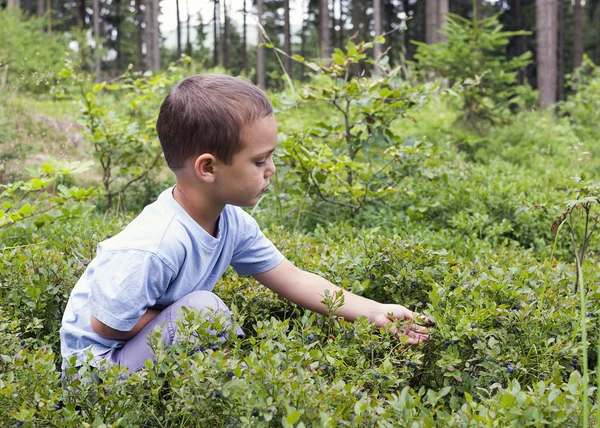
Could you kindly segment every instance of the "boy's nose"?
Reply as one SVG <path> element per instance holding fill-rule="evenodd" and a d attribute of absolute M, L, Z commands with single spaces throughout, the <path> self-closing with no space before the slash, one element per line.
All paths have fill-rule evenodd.
<path fill-rule="evenodd" d="M 266 169 L 265 174 L 266 177 L 270 177 L 272 175 L 276 172 L 276 167 L 272 158 L 271 158 L 269 162 L 269 167 Z"/>

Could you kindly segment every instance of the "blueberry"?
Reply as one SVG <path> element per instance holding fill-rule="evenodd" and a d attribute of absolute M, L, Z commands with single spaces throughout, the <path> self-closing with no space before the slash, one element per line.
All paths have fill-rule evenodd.
<path fill-rule="evenodd" d="M 573 358 L 572 361 L 573 365 L 576 366 L 578 362 L 578 359 L 577 358 Z"/>
<path fill-rule="evenodd" d="M 444 344 L 445 347 L 447 347 L 451 344 L 450 343 L 449 341 L 445 341 Z"/>
<path fill-rule="evenodd" d="M 212 345 L 211 345 L 210 349 L 214 350 L 215 351 L 219 349 L 219 345 L 220 344 L 216 343 Z"/>
<path fill-rule="evenodd" d="M 214 391 L 213 394 L 212 394 L 214 398 L 217 398 L 222 397 L 222 393 L 219 391 Z"/>
<path fill-rule="evenodd" d="M 375 279 L 375 275 L 370 275 L 370 277 L 368 277 L 372 280 L 373 280 Z"/>
<path fill-rule="evenodd" d="M 415 363 L 414 362 L 410 362 L 410 366 L 413 368 L 416 368 L 417 367 Z"/>
<path fill-rule="evenodd" d="M 227 376 L 232 377 L 236 376 L 235 375 L 233 371 L 232 370 L 228 370 L 227 372 Z"/>
<path fill-rule="evenodd" d="M 258 416 L 258 411 L 255 409 L 253 409 L 252 412 L 252 416 Z"/>
<path fill-rule="evenodd" d="M 200 346 L 198 349 L 198 351 L 203 352 L 205 352 L 206 348 L 204 346 Z"/>
<path fill-rule="evenodd" d="M 229 425 L 233 425 L 235 422 L 236 421 L 232 418 L 228 418 L 230 419 L 228 421 Z"/>
<path fill-rule="evenodd" d="M 113 238 L 112 237 L 112 235 L 111 234 L 107 234 L 107 239 Z"/>
<path fill-rule="evenodd" d="M 365 351 L 369 352 L 371 349 L 368 345 L 365 349 Z"/>
<path fill-rule="evenodd" d="M 437 306 L 441 308 L 442 306 L 442 302 L 439 302 Z"/>
<path fill-rule="evenodd" d="M 477 274 L 477 270 L 475 269 L 471 271 L 471 275 L 476 275 Z"/>
<path fill-rule="evenodd" d="M 472 323 L 474 324 L 471 324 L 471 328 L 474 329 L 477 327 L 476 324 Z"/>
<path fill-rule="evenodd" d="M 363 393 L 359 391 L 359 392 L 356 393 L 356 397 L 360 399 L 361 397 L 362 399 Z"/>
<path fill-rule="evenodd" d="M 507 365 L 507 370 L 509 373 L 513 373 L 514 371 L 514 369 L 512 365 Z"/>
<path fill-rule="evenodd" d="M 20 342 L 21 347 L 22 346 L 25 346 L 26 342 L 24 340 Z"/>
<path fill-rule="evenodd" d="M 315 338 L 316 337 L 312 334 L 309 334 L 307 337 L 307 338 L 309 341 L 313 341 Z"/>
<path fill-rule="evenodd" d="M 373 377 L 377 379 L 381 376 L 380 375 L 376 373 L 372 376 L 375 376 Z"/>
<path fill-rule="evenodd" d="M 353 336 L 349 333 L 348 334 L 347 332 L 346 337 L 349 341 L 352 337 Z"/>
<path fill-rule="evenodd" d="M 489 264 L 487 267 L 488 270 L 491 270 L 492 268 L 491 264 L 490 266 Z"/>
<path fill-rule="evenodd" d="M 454 345 L 455 344 L 458 344 L 460 342 L 458 341 L 460 340 L 457 339 L 453 340 Z"/>
<path fill-rule="evenodd" d="M 324 371 L 327 371 L 328 370 L 328 366 L 327 365 L 323 365 L 322 367 L 321 365 L 321 369 Z"/>
<path fill-rule="evenodd" d="M 521 305 L 515 304 L 513 305 L 513 309 L 518 311 L 519 310 L 521 309 L 520 306 Z"/>
<path fill-rule="evenodd" d="M 22 426 L 23 424 L 23 422 L 21 421 L 17 421 L 16 425 L 18 426 Z"/>
<path fill-rule="evenodd" d="M 456 289 L 456 285 L 452 285 L 449 287 L 450 291 L 452 291 Z"/>
<path fill-rule="evenodd" d="M 340 330 L 340 333 L 344 333 L 345 329 L 344 331 L 344 328 L 340 328 L 339 332 Z"/>
<path fill-rule="evenodd" d="M 473 339 L 474 343 L 478 343 L 479 340 L 478 337 L 474 337 Z"/>
<path fill-rule="evenodd" d="M 258 300 L 258 298 L 257 297 L 253 297 L 252 300 L 252 302 L 257 302 Z"/>
<path fill-rule="evenodd" d="M 384 380 L 388 380 L 390 378 L 386 375 L 382 375 L 382 377 Z"/>
<path fill-rule="evenodd" d="M 416 281 L 411 281 L 411 286 L 413 287 L 417 287 L 417 285 L 418 285 Z"/>
<path fill-rule="evenodd" d="M 410 361 L 406 361 L 405 364 L 405 366 L 410 367 L 411 366 L 411 362 Z"/>

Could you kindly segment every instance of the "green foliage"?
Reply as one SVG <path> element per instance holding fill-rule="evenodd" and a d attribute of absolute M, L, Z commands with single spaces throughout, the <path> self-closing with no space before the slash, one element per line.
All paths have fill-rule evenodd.
<path fill-rule="evenodd" d="M 409 114 L 412 109 L 427 102 L 429 87 L 412 87 L 397 76 L 397 70 L 373 80 L 351 74 L 352 66 L 366 59 L 368 50 L 373 47 L 373 43 L 355 43 L 349 41 L 344 52 L 337 48 L 333 54 L 331 64 L 321 66 L 307 61 L 300 57 L 294 58 L 324 76 L 316 82 L 301 89 L 302 98 L 309 103 L 326 103 L 336 115 L 328 118 L 303 132 L 291 135 L 283 144 L 284 158 L 300 181 L 299 193 L 309 194 L 328 203 L 348 208 L 353 215 L 368 204 L 385 200 L 397 191 L 397 186 L 407 174 L 409 169 L 419 163 L 422 157 L 422 148 L 419 141 L 411 140 L 402 143 L 390 128 L 393 122 Z M 385 60 L 378 65 L 386 72 Z"/>
<path fill-rule="evenodd" d="M 600 138 L 600 132 L 597 125 L 600 121 L 600 113 L 598 107 L 598 100 L 600 96 L 600 68 L 591 61 L 589 57 L 585 56 L 581 67 L 574 72 L 570 77 L 569 84 L 570 88 L 573 92 L 567 98 L 559 107 L 560 112 L 569 118 L 579 138 L 585 141 L 593 140 L 598 141 Z"/>
<path fill-rule="evenodd" d="M 128 71 L 118 79 L 91 85 L 89 75 L 78 74 L 69 69 L 61 70 L 61 76 L 66 82 L 66 88 L 57 94 L 61 98 L 69 96 L 77 98 L 81 104 L 86 136 L 94 149 L 94 156 L 101 166 L 102 171 L 102 190 L 107 209 L 113 208 L 113 199 L 120 198 L 134 184 L 143 188 L 152 186 L 152 182 L 160 171 L 158 167 L 163 156 L 156 132 L 155 124 L 161 102 L 175 83 L 182 77 L 175 65 L 171 64 L 166 72 L 157 74 Z"/>
<path fill-rule="evenodd" d="M 57 74 L 63 66 L 67 48 L 60 34 L 50 35 L 42 31 L 44 24 L 43 19 L 28 18 L 17 8 L 0 9 L 0 49 L 0 90 L 5 86 L 24 89 L 36 93 L 47 92 L 57 81 Z"/>
<path fill-rule="evenodd" d="M 50 164 L 44 164 L 38 171 L 31 171 L 31 178 L 26 181 L 17 181 L 0 186 L 3 190 L 0 194 L 0 229 L 9 225 L 18 225 L 22 230 L 32 226 L 39 228 L 58 219 L 66 219 L 89 212 L 89 207 L 83 206 L 80 202 L 86 201 L 96 193 L 93 188 L 83 189 L 76 187 L 67 187 L 61 183 L 56 186 L 56 192 L 50 192 L 51 185 L 66 175 L 84 172 L 90 166 L 91 162 L 84 164 L 76 163 L 54 166 Z"/>
<path fill-rule="evenodd" d="M 515 85 L 518 70 L 530 64 L 531 53 L 527 52 L 511 59 L 506 59 L 505 50 L 511 37 L 527 35 L 525 31 L 503 32 L 497 14 L 479 21 L 475 12 L 471 21 L 455 14 L 447 14 L 447 22 L 442 32 L 447 36 L 447 41 L 435 44 L 427 44 L 420 42 L 414 42 L 417 46 L 415 57 L 415 65 L 420 72 L 425 75 L 432 73 L 450 81 L 452 88 L 450 92 L 456 94 L 462 114 L 462 120 L 477 129 L 488 123 L 495 124 L 508 119 L 511 104 L 518 103 L 516 96 L 523 89 Z"/>

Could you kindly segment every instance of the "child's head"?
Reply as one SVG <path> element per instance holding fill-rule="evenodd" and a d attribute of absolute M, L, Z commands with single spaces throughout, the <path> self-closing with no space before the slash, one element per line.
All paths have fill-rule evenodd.
<path fill-rule="evenodd" d="M 230 164 L 234 155 L 243 149 L 243 132 L 245 127 L 261 119 L 273 114 L 273 107 L 265 93 L 255 86 L 241 79 L 219 74 L 202 74 L 188 77 L 173 88 L 162 104 L 157 122 L 157 131 L 167 164 L 176 173 L 183 168 L 188 160 L 204 153 L 210 153 L 226 164 Z"/>

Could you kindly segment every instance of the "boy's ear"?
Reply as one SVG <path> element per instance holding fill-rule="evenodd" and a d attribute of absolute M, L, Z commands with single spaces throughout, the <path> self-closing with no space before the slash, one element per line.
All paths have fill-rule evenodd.
<path fill-rule="evenodd" d="M 202 181 L 206 183 L 212 183 L 215 179 L 215 175 L 216 159 L 213 155 L 208 153 L 204 153 L 197 158 L 194 163 L 194 168 L 196 176 Z"/>

